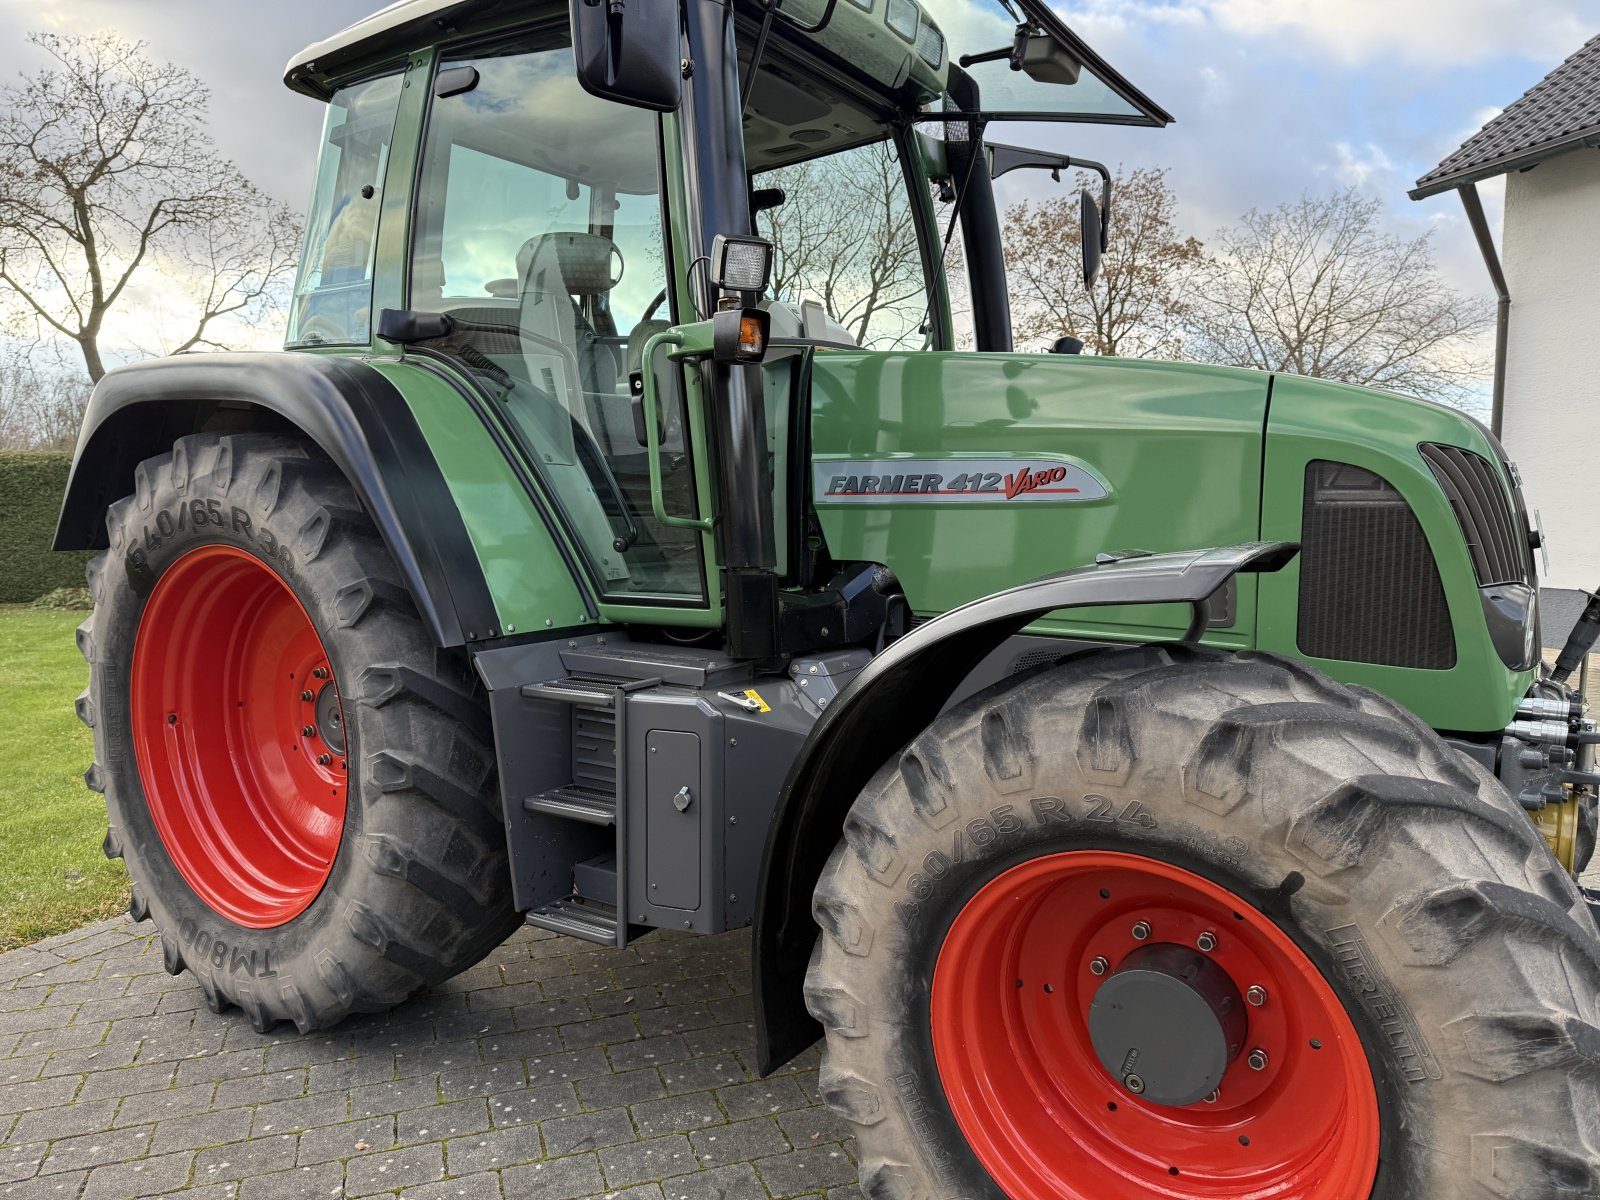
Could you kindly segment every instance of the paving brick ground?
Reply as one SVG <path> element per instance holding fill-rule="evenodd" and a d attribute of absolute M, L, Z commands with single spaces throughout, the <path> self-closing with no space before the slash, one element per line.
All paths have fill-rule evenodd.
<path fill-rule="evenodd" d="M 780 1200 L 802 1196 L 857 1200 L 854 1149 L 845 1127 L 817 1103 L 815 1048 L 769 1080 L 754 1074 L 747 933 L 708 938 L 657 933 L 624 950 L 608 950 L 527 928 L 481 965 L 382 1017 L 357 1017 L 326 1033 L 301 1038 L 288 1026 L 262 1036 L 237 1011 L 212 1015 L 190 975 L 167 976 L 152 928 L 123 918 L 0 955 L 0 1199 L 101 1200 L 175 1194 L 207 1200 L 266 1200 L 398 1194 L 418 1200 L 571 1200 L 600 1196 L 630 1200 Z"/>

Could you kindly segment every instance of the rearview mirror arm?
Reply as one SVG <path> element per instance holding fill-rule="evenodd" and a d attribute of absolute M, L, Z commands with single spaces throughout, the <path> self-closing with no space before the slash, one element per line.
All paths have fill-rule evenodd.
<path fill-rule="evenodd" d="M 990 159 L 990 175 L 992 180 L 1017 169 L 1041 169 L 1050 170 L 1054 179 L 1059 183 L 1061 170 L 1076 168 L 1092 170 L 1101 177 L 1101 251 L 1106 251 L 1109 243 L 1110 209 L 1112 185 L 1109 169 L 1101 162 L 1050 152 L 991 142 L 986 144 Z"/>
<path fill-rule="evenodd" d="M 1042 31 L 1034 25 L 1024 21 L 1017 24 L 1012 43 L 991 51 L 961 56 L 957 61 L 962 68 L 990 61 L 1007 60 L 1012 71 L 1021 71 L 1025 49 L 1029 38 L 1039 35 Z"/>

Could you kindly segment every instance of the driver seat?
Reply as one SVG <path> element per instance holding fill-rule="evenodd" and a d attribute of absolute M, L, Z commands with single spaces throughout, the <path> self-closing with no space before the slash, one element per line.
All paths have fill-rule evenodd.
<path fill-rule="evenodd" d="M 601 334 L 584 314 L 581 301 L 607 295 L 621 279 L 621 255 L 612 239 L 588 232 L 550 232 L 528 240 L 519 250 L 517 260 L 520 330 L 531 335 L 522 345 L 530 380 L 564 399 L 574 414 L 582 414 L 581 393 L 612 394 L 616 389 L 618 368 L 612 349 L 600 341 Z M 578 377 L 568 379 L 575 369 Z"/>

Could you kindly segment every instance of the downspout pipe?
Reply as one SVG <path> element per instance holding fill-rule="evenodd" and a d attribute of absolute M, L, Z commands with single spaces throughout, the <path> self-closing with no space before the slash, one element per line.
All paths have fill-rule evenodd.
<path fill-rule="evenodd" d="M 1497 438 L 1502 437 L 1508 331 L 1511 300 L 1508 286 L 1475 183 L 1466 183 L 1457 188 L 1469 222 L 1488 270 L 1497 299 L 1491 430 Z"/>

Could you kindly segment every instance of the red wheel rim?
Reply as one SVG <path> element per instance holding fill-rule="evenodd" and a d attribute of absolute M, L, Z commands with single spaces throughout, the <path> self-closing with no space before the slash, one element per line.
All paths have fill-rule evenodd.
<path fill-rule="evenodd" d="M 331 872 L 345 822 L 347 770 L 342 709 L 328 657 L 307 613 L 288 585 L 261 560 L 237 548 L 215 545 L 186 552 L 160 577 L 148 600 L 136 634 L 131 673 L 131 721 L 135 759 L 151 816 L 169 856 L 194 892 L 217 913 L 242 926 L 268 929 L 289 921 L 310 906 Z"/>
<path fill-rule="evenodd" d="M 931 1000 L 933 1046 L 939 1075 L 957 1122 L 980 1162 L 1013 1200 L 1286 1199 L 1355 1200 L 1369 1196 L 1378 1161 L 1379 1117 L 1370 1067 L 1342 1002 L 1307 956 L 1264 914 L 1222 887 L 1180 868 L 1128 853 L 1080 851 L 1047 855 L 1013 868 L 985 885 L 959 912 L 936 961 Z M 1149 940 L 1194 947 L 1205 932 L 1214 935 L 1213 957 L 1243 992 L 1263 987 L 1264 1003 L 1249 1005 L 1246 1050 L 1230 1064 L 1213 1099 L 1178 1108 L 1145 1103 L 1103 1067 L 1091 1044 L 1087 1014 L 1101 980 L 1090 965 L 1103 956 L 1110 969 L 1141 944 L 1132 931 L 1141 920 L 1153 930 Z M 1260 1047 L 1267 1057 L 1263 1070 L 1249 1065 L 1249 1051 Z"/>

